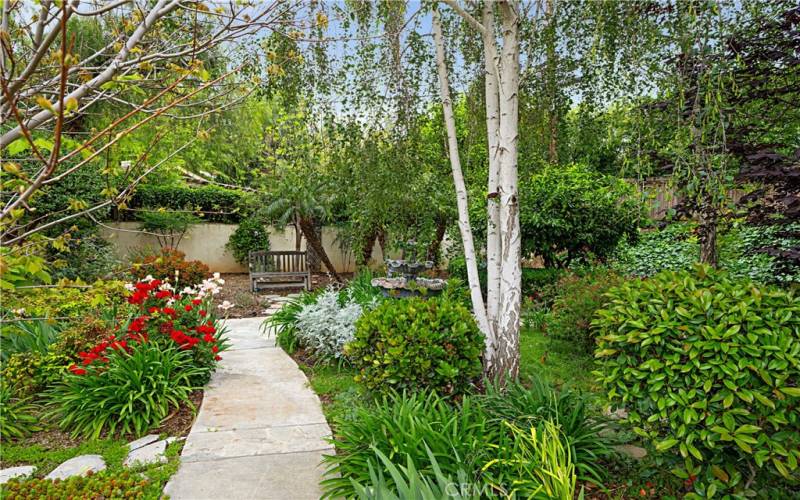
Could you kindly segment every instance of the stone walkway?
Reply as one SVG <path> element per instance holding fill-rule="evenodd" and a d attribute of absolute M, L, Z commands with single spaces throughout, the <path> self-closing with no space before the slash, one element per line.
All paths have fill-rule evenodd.
<path fill-rule="evenodd" d="M 307 385 L 307 379 L 294 362 L 284 351 L 274 345 L 274 337 L 266 340 L 259 331 L 263 318 L 248 318 L 227 321 L 231 348 L 223 353 L 223 359 L 205 392 L 203 403 L 182 452 L 180 468 L 165 488 L 165 493 L 175 500 L 303 499 L 320 498 L 321 492 L 318 484 L 323 473 L 320 464 L 323 454 L 332 453 L 332 446 L 324 439 L 330 436 L 330 429 L 323 415 L 319 399 Z"/>

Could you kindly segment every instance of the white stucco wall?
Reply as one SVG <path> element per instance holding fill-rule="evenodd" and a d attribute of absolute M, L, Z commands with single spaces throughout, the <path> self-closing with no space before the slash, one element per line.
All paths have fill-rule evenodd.
<path fill-rule="evenodd" d="M 247 272 L 246 266 L 239 265 L 225 246 L 230 236 L 238 225 L 230 224 L 204 223 L 190 227 L 177 248 L 186 254 L 187 259 L 201 261 L 208 265 L 212 272 L 232 273 Z M 128 262 L 134 250 L 148 247 L 158 248 L 156 237 L 138 232 L 139 222 L 108 223 L 102 230 L 102 234 L 113 246 L 118 257 Z M 322 231 L 322 241 L 327 254 L 337 271 L 342 272 L 353 272 L 355 268 L 355 259 L 353 255 L 344 253 L 336 240 L 337 230 L 333 227 L 324 227 Z M 295 250 L 295 235 L 293 227 L 288 227 L 284 230 L 270 229 L 270 250 Z M 373 251 L 373 260 L 377 263 L 384 261 L 380 247 L 376 244 Z M 302 249 L 305 250 L 305 239 L 302 244 Z"/>

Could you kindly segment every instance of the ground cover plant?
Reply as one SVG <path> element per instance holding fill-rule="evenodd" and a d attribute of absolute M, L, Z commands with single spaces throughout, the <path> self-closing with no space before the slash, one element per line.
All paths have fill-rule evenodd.
<path fill-rule="evenodd" d="M 800 302 L 794 292 L 731 278 L 728 274 L 697 265 L 692 271 L 659 273 L 650 280 L 628 282 L 609 292 L 610 304 L 599 312 L 594 323 L 599 332 L 596 355 L 599 359 L 597 375 L 611 403 L 628 408 L 627 422 L 660 453 L 672 458 L 673 473 L 685 481 L 691 496 L 711 496 L 718 493 L 751 495 L 779 480 L 796 485 L 800 444 L 800 414 L 796 411 L 800 400 L 800 314 Z"/>

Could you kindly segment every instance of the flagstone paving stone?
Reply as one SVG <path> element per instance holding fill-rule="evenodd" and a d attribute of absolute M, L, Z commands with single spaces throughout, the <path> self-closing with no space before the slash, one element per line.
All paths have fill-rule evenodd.
<path fill-rule="evenodd" d="M 35 466 L 18 466 L 2 469 L 0 469 L 0 484 L 4 484 L 10 480 L 14 478 L 19 478 L 32 475 L 35 472 L 36 468 Z"/>
<path fill-rule="evenodd" d="M 223 353 L 223 360 L 206 389 L 200 411 L 183 448 L 180 468 L 164 489 L 171 499 L 213 500 L 226 499 L 317 499 L 322 494 L 319 485 L 323 470 L 321 466 L 322 455 L 332 453 L 333 449 L 327 440 L 331 432 L 322 412 L 319 399 L 309 387 L 303 373 L 286 353 L 275 346 L 274 338 L 265 338 L 259 329 L 264 318 L 247 318 L 226 321 L 231 347 Z"/>

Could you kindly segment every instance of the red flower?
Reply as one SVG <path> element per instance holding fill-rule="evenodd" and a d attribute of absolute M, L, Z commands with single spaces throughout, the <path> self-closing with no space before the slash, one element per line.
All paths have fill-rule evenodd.
<path fill-rule="evenodd" d="M 164 307 L 162 310 L 163 313 L 166 314 L 170 315 L 174 317 L 176 313 L 175 309 L 174 309 L 170 307 Z"/>
<path fill-rule="evenodd" d="M 158 312 L 159 310 L 159 308 L 154 306 L 148 309 L 149 314 L 154 314 Z"/>
<path fill-rule="evenodd" d="M 205 342 L 210 343 L 215 341 L 214 337 L 210 333 L 206 333 L 205 335 L 204 333 L 203 339 Z"/>
<path fill-rule="evenodd" d="M 69 369 L 73 374 L 78 375 L 84 375 L 88 372 L 84 369 L 79 367 L 74 364 L 69 367 Z"/>
<path fill-rule="evenodd" d="M 201 317 L 205 317 L 207 314 L 208 313 L 204 310 L 200 310 L 198 313 Z"/>
<path fill-rule="evenodd" d="M 198 333 L 205 334 L 212 334 L 216 332 L 216 330 L 213 326 L 207 325 L 201 325 L 195 328 L 195 329 Z"/>
<path fill-rule="evenodd" d="M 154 296 L 158 299 L 163 299 L 168 298 L 172 295 L 170 291 L 166 290 L 159 290 Z"/>
<path fill-rule="evenodd" d="M 186 312 L 187 311 L 191 311 L 192 310 L 192 306 L 191 304 L 187 304 L 185 307 Z"/>
<path fill-rule="evenodd" d="M 143 303 L 148 297 L 147 291 L 137 290 L 127 299 L 130 304 L 138 305 Z"/>
<path fill-rule="evenodd" d="M 221 356 L 217 355 L 216 357 L 215 355 L 215 359 L 216 361 L 220 361 L 222 359 Z"/>
<path fill-rule="evenodd" d="M 200 305 L 202 302 L 202 300 L 200 299 L 194 299 L 191 301 L 193 305 Z"/>
<path fill-rule="evenodd" d="M 217 345 L 214 345 L 212 348 L 212 352 L 216 354 L 217 352 L 218 354 L 219 349 Z"/>

